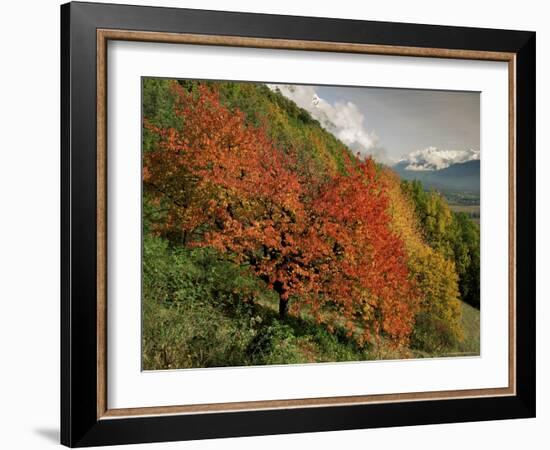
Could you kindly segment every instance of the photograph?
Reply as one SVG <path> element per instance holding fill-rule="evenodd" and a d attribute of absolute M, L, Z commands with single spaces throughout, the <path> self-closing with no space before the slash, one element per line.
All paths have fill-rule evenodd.
<path fill-rule="evenodd" d="M 144 371 L 183 369 L 480 356 L 480 92 L 350 86 L 337 86 L 194 79 L 141 77 L 142 158 L 141 364 Z"/>

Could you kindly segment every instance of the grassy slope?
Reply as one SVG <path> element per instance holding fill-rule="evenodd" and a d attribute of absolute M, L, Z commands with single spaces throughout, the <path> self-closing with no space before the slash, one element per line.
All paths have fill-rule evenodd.
<path fill-rule="evenodd" d="M 398 351 L 390 348 L 382 341 L 379 345 L 361 349 L 340 330 L 332 334 L 312 320 L 305 311 L 298 317 L 289 317 L 284 323 L 279 320 L 277 312 L 278 301 L 273 292 L 246 271 L 222 259 L 214 252 L 203 249 L 170 248 L 164 239 L 147 237 L 144 242 L 143 293 L 143 366 L 145 370 L 202 367 L 348 361 L 439 356 L 403 349 Z M 465 339 L 452 354 L 479 354 L 479 311 L 462 303 Z M 242 300 L 251 296 L 255 301 L 244 304 Z"/>
<path fill-rule="evenodd" d="M 413 352 L 414 356 L 419 358 L 434 357 L 465 356 L 475 356 L 480 354 L 480 311 L 464 302 L 461 302 L 462 310 L 462 323 L 464 330 L 464 340 L 456 345 L 455 349 L 450 349 L 446 352 L 441 354 L 432 354 L 417 350 Z"/>
<path fill-rule="evenodd" d="M 465 337 L 464 341 L 457 350 L 464 353 L 480 355 L 480 311 L 477 309 L 465 303 L 462 303 L 462 320 L 464 328 Z"/>
<path fill-rule="evenodd" d="M 150 298 L 144 302 L 144 370 L 196 367 L 214 367 L 244 365 L 293 364 L 410 358 L 417 357 L 479 355 L 479 311 L 463 303 L 464 312 L 465 340 L 452 353 L 436 355 L 403 349 L 393 350 L 383 343 L 363 350 L 346 338 L 343 332 L 337 330 L 334 334 L 328 333 L 324 326 L 316 324 L 304 314 L 299 317 L 290 317 L 283 323 L 278 319 L 276 299 L 267 293 L 254 305 L 239 308 L 235 305 L 222 305 L 205 297 L 200 301 L 188 301 L 193 298 L 187 295 L 185 300 L 174 305 L 153 303 Z"/>
<path fill-rule="evenodd" d="M 260 281 L 247 272 L 223 260 L 214 252 L 203 249 L 194 250 L 170 248 L 164 239 L 147 237 L 144 243 L 145 263 L 143 269 L 143 365 L 145 370 L 198 367 L 205 367 L 362 360 L 374 357 L 358 348 L 341 333 L 330 334 L 322 327 L 305 318 L 290 318 L 283 323 L 278 320 L 276 295 Z M 253 301 L 246 303 L 243 298 L 253 297 Z"/>
<path fill-rule="evenodd" d="M 371 359 L 397 359 L 403 357 L 417 356 L 422 357 L 445 356 L 467 356 L 480 354 L 480 311 L 464 302 L 461 301 L 462 315 L 462 324 L 464 328 L 464 340 L 448 353 L 441 355 L 430 354 L 414 350 L 410 353 L 407 351 L 394 351 L 388 348 L 383 345 L 379 347 L 373 347 L 367 350 L 361 350 L 354 346 L 350 347 L 357 358 L 351 358 L 360 360 Z M 308 316 L 307 312 L 304 311 L 294 322 L 295 329 L 308 328 L 313 329 L 317 327 L 322 329 L 322 325 L 315 324 Z M 261 306 L 272 311 L 274 315 L 277 311 L 278 303 L 275 298 L 267 296 L 260 301 Z M 320 354 L 316 356 L 316 361 L 331 361 L 323 358 L 323 349 L 319 347 Z M 339 345 L 348 344 L 348 340 L 344 337 L 343 329 L 341 332 Z"/>
<path fill-rule="evenodd" d="M 144 267 L 143 330 L 142 338 L 143 350 L 143 369 L 148 370 L 201 367 L 207 367 L 349 361 L 411 357 L 408 350 L 393 350 L 384 345 L 361 349 L 340 330 L 330 334 L 324 326 L 317 324 L 305 313 L 297 317 L 290 316 L 283 323 L 278 316 L 278 301 L 275 295 L 253 276 L 220 259 L 216 254 L 202 249 L 188 250 L 169 249 L 164 240 L 157 238 L 148 238 L 145 242 L 146 263 Z M 248 294 L 254 295 L 254 301 L 247 304 L 241 301 Z"/>

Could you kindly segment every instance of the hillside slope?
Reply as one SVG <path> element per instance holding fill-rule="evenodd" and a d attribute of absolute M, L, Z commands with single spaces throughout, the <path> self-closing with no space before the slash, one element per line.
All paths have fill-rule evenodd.
<path fill-rule="evenodd" d="M 279 93 L 271 90 L 266 85 L 255 83 L 219 82 L 187 80 L 179 80 L 178 84 L 188 91 L 196 92 L 200 84 L 216 90 L 222 103 L 230 110 L 244 112 L 248 125 L 255 127 L 262 127 L 278 148 L 286 152 L 295 152 L 299 165 L 298 169 L 304 176 L 318 178 L 344 172 L 346 161 L 354 156 L 345 145 L 328 132 L 306 111 Z M 153 78 L 146 78 L 144 82 L 142 94 L 144 103 L 143 114 L 148 120 L 163 126 L 178 126 L 173 113 L 174 97 L 170 87 L 170 80 Z M 144 151 L 150 150 L 147 130 L 145 132 Z"/>
<path fill-rule="evenodd" d="M 143 361 L 148 369 L 303 362 L 304 353 L 314 362 L 413 356 L 412 349 L 436 356 L 457 348 L 464 338 L 454 252 L 444 252 L 426 239 L 424 216 L 419 216 L 418 197 L 409 195 L 393 172 L 369 159 L 363 161 L 290 100 L 262 84 L 144 78 L 143 83 L 143 225 L 144 229 L 143 290 Z M 460 234 L 445 234 L 446 243 Z M 441 198 L 437 208 L 447 212 Z M 278 316 L 269 311 L 278 304 Z M 437 229 L 445 229 L 446 223 L 441 222 Z"/>

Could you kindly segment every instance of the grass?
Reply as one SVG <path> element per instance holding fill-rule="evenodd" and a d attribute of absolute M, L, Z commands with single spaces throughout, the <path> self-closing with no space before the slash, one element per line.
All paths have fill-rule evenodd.
<path fill-rule="evenodd" d="M 444 352 L 436 353 L 429 353 L 418 350 L 414 350 L 414 357 L 418 358 L 441 357 L 468 356 L 476 356 L 480 355 L 480 311 L 464 302 L 461 302 L 462 310 L 462 322 L 464 333 L 464 340 L 455 344 L 454 348 L 449 349 Z"/>
<path fill-rule="evenodd" d="M 394 349 L 382 340 L 378 345 L 361 348 L 338 327 L 332 334 L 322 325 L 316 323 L 304 308 L 299 317 L 289 316 L 282 322 L 278 317 L 278 298 L 264 283 L 245 270 L 220 258 L 216 253 L 205 249 L 172 249 L 162 239 L 147 237 L 144 242 L 142 318 L 142 368 L 148 370 L 278 364 L 298 364 L 320 362 L 336 362 L 442 356 L 405 349 Z M 479 354 L 479 311 L 463 303 L 464 341 L 451 350 L 453 354 Z"/>
<path fill-rule="evenodd" d="M 235 310 L 231 308 L 220 308 L 204 302 L 193 302 L 174 305 L 168 304 L 156 304 L 149 301 L 144 301 L 144 323 L 143 368 L 149 370 L 202 367 L 220 367 L 250 365 L 314 363 L 433 357 L 479 355 L 479 311 L 463 302 L 463 321 L 465 333 L 465 340 L 449 353 L 435 355 L 406 349 L 394 350 L 382 342 L 378 347 L 360 348 L 341 331 L 331 334 L 322 326 L 307 318 L 290 316 L 283 322 L 279 320 L 274 301 L 264 299 L 262 303 Z"/>
<path fill-rule="evenodd" d="M 458 347 L 457 351 L 464 354 L 473 355 L 480 355 L 480 311 L 477 309 L 465 303 L 462 303 L 462 321 L 464 329 L 464 333 L 465 339 Z"/>
<path fill-rule="evenodd" d="M 305 318 L 289 316 L 282 322 L 274 308 L 259 304 L 250 305 L 236 310 L 232 308 L 221 308 L 202 302 L 171 304 L 159 304 L 146 299 L 144 303 L 143 326 L 143 370 L 152 370 L 200 367 L 214 367 L 277 364 L 299 364 L 321 362 L 338 362 L 411 357 L 408 351 L 390 349 L 382 345 L 378 348 L 360 348 L 341 331 L 329 333 L 325 327 Z"/>
<path fill-rule="evenodd" d="M 331 334 L 325 328 L 307 320 L 290 317 L 282 323 L 274 306 L 277 302 L 275 294 L 260 281 L 241 268 L 218 258 L 217 254 L 204 249 L 170 249 L 166 242 L 160 239 L 147 237 L 144 242 L 142 318 L 142 365 L 144 370 L 297 363 L 332 361 L 348 361 L 368 359 L 369 355 L 338 333 Z"/>

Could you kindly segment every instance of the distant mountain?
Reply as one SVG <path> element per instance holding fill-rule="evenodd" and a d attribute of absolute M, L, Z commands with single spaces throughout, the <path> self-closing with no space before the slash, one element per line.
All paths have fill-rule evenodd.
<path fill-rule="evenodd" d="M 445 168 L 438 170 L 410 170 L 410 162 L 405 160 L 399 162 L 392 167 L 403 179 L 410 180 L 420 180 L 427 189 L 435 189 L 444 192 L 468 192 L 479 193 L 480 189 L 480 159 L 460 163 L 453 164 Z"/>
<path fill-rule="evenodd" d="M 441 149 L 437 147 L 431 146 L 426 148 L 414 151 L 405 156 L 400 162 L 406 163 L 406 169 L 413 171 L 431 171 L 444 169 L 452 165 L 480 159 L 480 151 L 472 148 L 455 150 L 451 149 Z"/>

